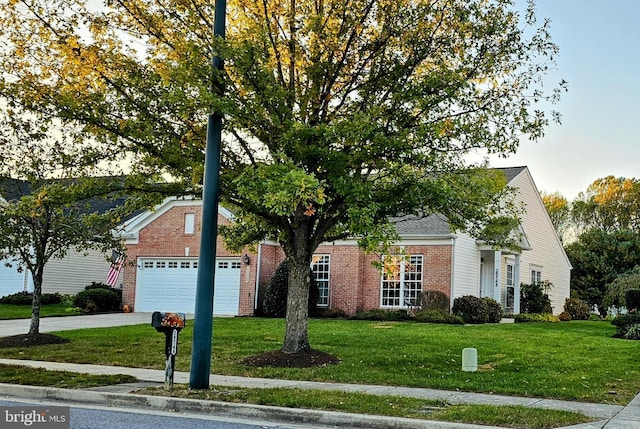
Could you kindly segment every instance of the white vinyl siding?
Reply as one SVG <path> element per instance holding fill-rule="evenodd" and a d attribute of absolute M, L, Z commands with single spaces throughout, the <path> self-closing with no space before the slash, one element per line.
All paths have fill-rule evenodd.
<path fill-rule="evenodd" d="M 88 250 L 86 255 L 82 253 L 71 250 L 64 259 L 50 259 L 46 265 L 44 270 L 43 285 L 43 293 L 57 293 L 74 295 L 82 291 L 93 282 L 100 283 L 105 283 L 110 264 L 105 258 L 106 255 L 96 250 Z M 123 270 L 121 270 L 115 287 L 119 288 L 122 283 Z M 110 252 L 108 256 L 112 256 Z"/>
<path fill-rule="evenodd" d="M 460 234 L 455 240 L 454 245 L 453 266 L 452 293 L 451 300 L 466 295 L 480 296 L 480 270 L 481 256 L 475 239 L 465 234 Z"/>
<path fill-rule="evenodd" d="M 553 285 L 548 293 L 551 300 L 554 314 L 558 314 L 563 310 L 564 300 L 569 297 L 570 264 L 562 245 L 549 218 L 529 171 L 525 169 L 510 182 L 510 186 L 519 188 L 519 197 L 524 204 L 526 213 L 522 217 L 522 226 L 532 249 L 523 251 L 521 255 L 521 282 L 527 282 L 531 280 L 530 273 L 526 271 L 530 267 L 540 267 L 542 281 L 549 280 Z"/>

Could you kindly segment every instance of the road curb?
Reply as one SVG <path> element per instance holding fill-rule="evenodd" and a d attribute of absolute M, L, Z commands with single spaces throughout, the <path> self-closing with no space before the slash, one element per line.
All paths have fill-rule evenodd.
<path fill-rule="evenodd" d="M 149 409 L 180 413 L 191 413 L 253 420 L 259 422 L 316 425 L 328 427 L 349 427 L 355 429 L 471 429 L 477 428 L 488 429 L 505 429 L 493 426 L 482 426 L 456 423 L 393 417 L 353 414 L 349 413 L 243 404 L 145 395 L 117 393 L 47 387 L 6 384 L 0 384 L 3 397 L 43 401 L 62 401 L 66 404 L 93 405 L 135 409 Z"/>

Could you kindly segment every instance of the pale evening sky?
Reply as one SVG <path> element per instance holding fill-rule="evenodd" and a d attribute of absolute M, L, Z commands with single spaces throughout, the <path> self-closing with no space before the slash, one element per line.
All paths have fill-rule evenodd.
<path fill-rule="evenodd" d="M 608 175 L 640 178 L 640 27 L 637 22 L 640 12 L 640 0 L 537 0 L 537 16 L 551 18 L 551 32 L 553 39 L 560 47 L 557 69 L 550 74 L 551 81 L 567 80 L 569 89 L 555 107 L 562 115 L 562 125 L 550 125 L 545 136 L 536 142 L 523 141 L 517 153 L 506 159 L 491 158 L 492 167 L 528 166 L 539 190 L 549 192 L 558 191 L 571 201 L 594 180 Z M 524 4 L 526 0 L 517 0 Z"/>

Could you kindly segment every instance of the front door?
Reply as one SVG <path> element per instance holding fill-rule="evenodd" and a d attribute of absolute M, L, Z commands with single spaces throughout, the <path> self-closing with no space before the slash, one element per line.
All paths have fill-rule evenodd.
<path fill-rule="evenodd" d="M 493 292 L 494 280 L 493 276 L 494 270 L 494 263 L 493 258 L 491 254 L 487 253 L 487 254 L 482 256 L 480 267 L 480 297 L 489 297 L 493 298 Z"/>

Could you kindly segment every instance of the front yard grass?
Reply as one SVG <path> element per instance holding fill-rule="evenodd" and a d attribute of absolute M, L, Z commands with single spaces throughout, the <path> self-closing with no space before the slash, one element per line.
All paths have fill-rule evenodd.
<path fill-rule="evenodd" d="M 83 374 L 64 371 L 52 371 L 39 368 L 32 368 L 21 366 L 0 364 L 0 383 L 18 384 L 36 386 L 45 386 L 61 388 L 88 388 L 135 382 L 137 378 L 126 375 L 101 375 Z"/>
<path fill-rule="evenodd" d="M 594 420 L 581 414 L 567 411 L 539 409 L 520 406 L 465 405 L 450 405 L 440 401 L 392 396 L 375 395 L 351 392 L 281 388 L 262 389 L 236 388 L 213 386 L 207 390 L 190 390 L 187 386 L 178 385 L 169 393 L 160 388 L 148 388 L 137 392 L 142 394 L 169 395 L 176 397 L 274 406 L 336 411 L 351 413 L 423 419 L 529 429 L 542 429 L 562 427 L 589 422 Z"/>
<path fill-rule="evenodd" d="M 0 304 L 0 320 L 21 319 L 27 319 L 31 318 L 31 305 L 16 305 Z M 65 303 L 61 303 L 59 304 L 50 304 L 41 306 L 41 317 L 68 316 L 79 313 L 69 312 L 69 305 Z"/>
<path fill-rule="evenodd" d="M 242 358 L 280 348 L 284 331 L 284 321 L 280 319 L 238 318 L 214 319 L 212 370 L 215 374 L 351 383 L 393 385 L 618 404 L 627 404 L 640 390 L 640 342 L 612 338 L 616 328 L 606 322 L 575 322 L 548 324 L 509 324 L 468 326 L 333 320 L 309 320 L 309 334 L 312 347 L 338 356 L 342 361 L 339 365 L 313 368 L 252 368 L 242 364 Z M 115 365 L 164 369 L 164 337 L 148 325 L 133 326 L 59 332 L 60 336 L 70 339 L 69 344 L 22 348 L 0 348 L 0 357 L 6 358 Z M 176 367 L 177 371 L 189 371 L 191 349 L 192 328 L 190 324 L 180 335 Z M 464 347 L 477 347 L 479 370 L 475 373 L 461 372 L 461 352 Z"/>

